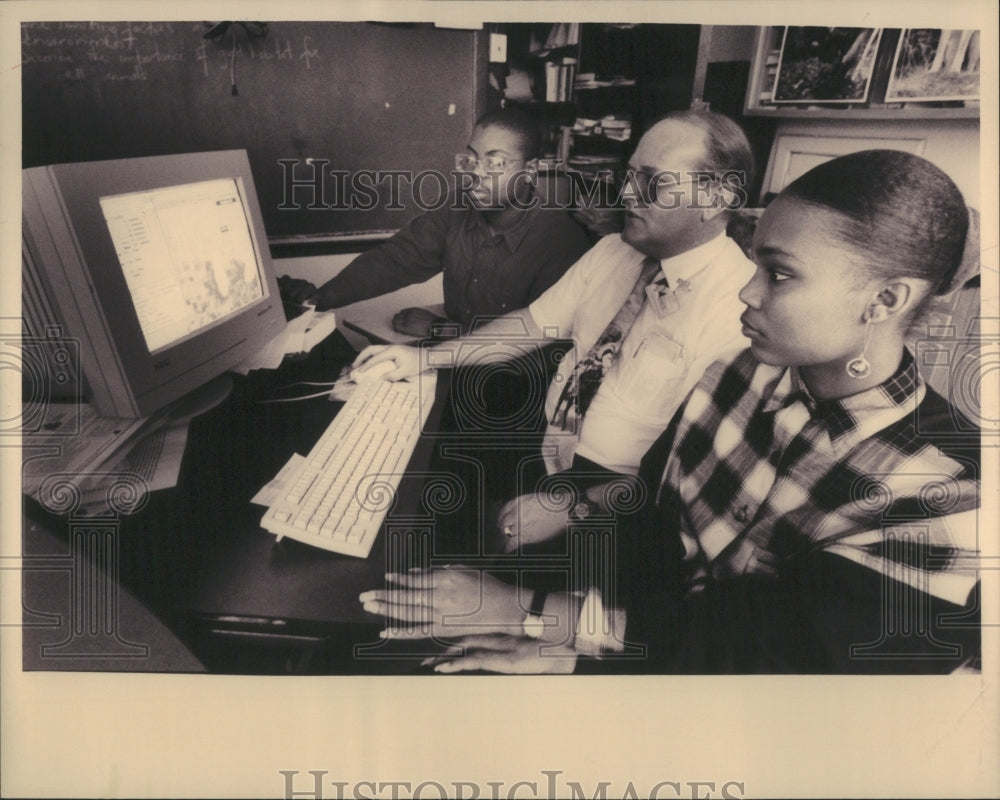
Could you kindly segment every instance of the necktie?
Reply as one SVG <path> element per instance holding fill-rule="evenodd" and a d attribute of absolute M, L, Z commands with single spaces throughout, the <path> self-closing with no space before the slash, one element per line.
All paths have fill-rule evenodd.
<path fill-rule="evenodd" d="M 583 417 L 597 392 L 601 382 L 617 356 L 623 341 L 639 313 L 646 296 L 646 289 L 660 270 L 659 259 L 645 258 L 639 275 L 626 301 L 589 350 L 576 364 L 563 389 L 551 420 L 552 425 L 567 430 L 578 432 L 577 420 Z"/>

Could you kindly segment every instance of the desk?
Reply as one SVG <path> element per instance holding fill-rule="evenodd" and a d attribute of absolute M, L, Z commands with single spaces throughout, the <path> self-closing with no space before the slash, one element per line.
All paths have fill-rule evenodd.
<path fill-rule="evenodd" d="M 39 659 L 36 636 L 25 656 L 25 669 L 65 668 L 70 662 L 78 669 L 198 670 L 249 672 L 321 671 L 348 672 L 410 671 L 418 660 L 357 657 L 382 655 L 387 651 L 377 635 L 384 621 L 364 612 L 356 597 L 361 591 L 383 585 L 385 570 L 431 565 L 430 539 L 433 520 L 424 505 L 424 490 L 433 437 L 422 437 L 398 490 L 396 503 L 368 558 L 356 559 L 275 537 L 258 526 L 264 508 L 250 504 L 250 498 L 277 473 L 293 452 L 306 454 L 341 406 L 323 397 L 294 403 L 263 403 L 289 393 L 281 388 L 301 380 L 332 380 L 356 353 L 339 333 L 334 333 L 302 361 L 286 360 L 279 369 L 235 377 L 233 391 L 223 403 L 193 420 L 176 488 L 150 493 L 137 513 L 102 519 L 74 517 L 71 508 L 55 513 L 26 498 L 25 557 L 53 554 L 50 543 L 43 550 L 34 529 L 62 541 L 63 573 L 34 571 L 25 585 L 26 608 L 33 619 L 54 621 L 62 614 L 64 631 L 47 639 L 64 639 L 61 655 L 50 649 Z M 157 646 L 177 653 L 152 660 L 139 615 L 177 639 Z M 447 381 L 439 381 L 439 395 L 424 430 L 436 430 Z M 71 614 L 45 603 L 73 592 Z M 375 645 L 362 653 L 354 651 L 355 645 Z M 75 572 L 70 589 L 66 571 Z"/>
<path fill-rule="evenodd" d="M 265 509 L 249 501 L 295 453 L 307 454 L 341 406 L 324 397 L 289 403 L 268 402 L 295 394 L 285 388 L 298 381 L 332 381 L 357 353 L 338 330 L 301 360 L 286 359 L 277 370 L 260 370 L 235 378 L 232 393 L 219 405 L 193 420 L 176 488 L 145 494 L 136 511 L 105 518 L 86 517 L 74 508 L 47 509 L 26 498 L 24 556 L 50 558 L 57 550 L 61 576 L 42 569 L 25 575 L 25 621 L 48 620 L 57 630 L 32 638 L 24 669 L 70 669 L 271 673 L 292 672 L 367 674 L 410 672 L 420 663 L 416 655 L 435 651 L 434 643 L 387 643 L 377 638 L 386 621 L 365 613 L 356 597 L 363 591 L 384 585 L 385 572 L 462 562 L 509 569 L 510 558 L 491 556 L 489 523 L 495 516 L 497 501 L 521 492 L 513 482 L 529 461 L 541 470 L 537 438 L 543 395 L 556 363 L 556 343 L 519 359 L 507 370 L 439 372 L 436 399 L 382 528 L 367 559 L 340 555 L 284 538 L 281 542 L 258 525 Z"/>

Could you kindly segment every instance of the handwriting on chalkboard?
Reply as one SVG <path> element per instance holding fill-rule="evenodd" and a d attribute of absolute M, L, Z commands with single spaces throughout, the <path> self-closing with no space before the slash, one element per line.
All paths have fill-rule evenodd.
<path fill-rule="evenodd" d="M 276 62 L 310 71 L 322 55 L 310 36 L 304 34 L 299 41 L 275 35 L 255 40 L 238 37 L 235 30 L 225 42 L 211 42 L 204 39 L 205 25 L 201 23 L 131 22 L 32 22 L 21 24 L 21 67 L 45 73 L 48 79 L 66 82 L 100 80 L 110 82 L 146 81 L 165 73 L 166 65 L 188 62 L 200 63 L 205 79 L 220 71 L 232 71 L 239 58 L 249 62 Z"/>

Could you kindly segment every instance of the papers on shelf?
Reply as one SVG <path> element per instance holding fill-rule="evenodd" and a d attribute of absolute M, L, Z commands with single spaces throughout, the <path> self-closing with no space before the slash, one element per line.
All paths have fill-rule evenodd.
<path fill-rule="evenodd" d="M 593 73 L 581 73 L 575 81 L 574 88 L 578 90 L 583 89 L 590 89 L 610 87 L 629 86 L 634 86 L 636 82 L 635 79 L 629 79 L 619 76 L 608 79 L 597 79 Z"/>
<path fill-rule="evenodd" d="M 631 135 L 631 122 L 627 119 L 619 119 L 610 115 L 598 120 L 583 118 L 577 118 L 571 130 L 574 136 L 600 136 L 621 141 L 627 141 Z"/>

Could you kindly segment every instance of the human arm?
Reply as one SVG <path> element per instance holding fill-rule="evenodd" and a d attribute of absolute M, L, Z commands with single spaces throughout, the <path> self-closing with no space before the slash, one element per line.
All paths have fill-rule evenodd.
<path fill-rule="evenodd" d="M 627 637 L 648 647 L 645 663 L 626 666 L 645 672 L 703 674 L 793 673 L 798 674 L 914 674 L 948 673 L 976 657 L 980 649 L 979 615 L 974 592 L 964 607 L 932 596 L 828 552 L 818 551 L 789 566 L 777 577 L 743 575 L 712 583 L 703 590 L 680 599 L 652 594 L 642 600 L 643 611 L 634 603 L 629 603 Z M 913 625 L 916 619 L 926 620 L 924 625 Z"/>
<path fill-rule="evenodd" d="M 510 553 L 523 546 L 535 544 L 549 540 L 564 532 L 570 522 L 606 518 L 610 520 L 620 511 L 629 506 L 636 492 L 642 491 L 635 476 L 618 475 L 606 470 L 595 476 L 586 471 L 569 470 L 546 477 L 536 492 L 523 494 L 510 500 L 501 507 L 497 519 L 497 527 L 504 535 L 504 551 Z"/>
<path fill-rule="evenodd" d="M 409 307 L 401 310 L 394 315 L 392 321 L 393 330 L 399 333 L 421 339 L 432 336 L 432 326 L 445 324 L 449 322 L 448 318 L 437 315 L 427 309 L 419 307 Z"/>
<path fill-rule="evenodd" d="M 433 666 L 435 671 L 448 674 L 466 671 L 482 671 L 509 674 L 571 674 L 577 665 L 578 654 L 572 649 L 563 645 L 545 645 L 530 637 L 498 634 L 460 637 L 441 655 L 425 659 L 422 666 Z"/>
<path fill-rule="evenodd" d="M 897 532 L 886 526 L 846 533 L 807 545 L 811 537 L 784 524 L 773 536 L 784 544 L 763 556 L 769 569 L 736 572 L 706 563 L 704 576 L 693 589 L 685 559 L 694 555 L 690 539 L 687 548 L 678 531 L 692 528 L 677 490 L 668 483 L 658 491 L 659 503 L 619 537 L 616 605 L 623 609 L 627 620 L 625 638 L 646 648 L 645 659 L 625 667 L 652 673 L 875 673 L 950 672 L 978 650 L 977 599 L 970 573 L 961 569 L 963 542 L 975 528 L 975 509 L 921 520 L 919 536 L 904 523 Z M 966 499 L 975 491 L 950 484 L 955 497 Z M 936 564 L 930 571 L 907 565 Z M 906 513 L 906 498 L 902 499 L 897 513 Z M 927 621 L 912 628 L 911 619 Z M 899 580 L 909 571 L 909 584 Z"/>
<path fill-rule="evenodd" d="M 391 237 L 359 255 L 338 273 L 316 290 L 313 296 L 318 311 L 338 308 L 387 293 L 411 284 L 426 281 L 441 271 L 450 210 L 446 208 L 425 213 L 413 219 Z M 304 293 L 308 287 L 289 286 L 289 292 Z"/>
<path fill-rule="evenodd" d="M 301 305 L 314 300 L 317 292 L 317 287 L 309 281 L 302 279 L 297 279 L 287 275 L 283 275 L 278 278 L 278 285 L 280 294 L 283 300 Z"/>
<path fill-rule="evenodd" d="M 600 262 L 600 256 L 593 249 L 575 263 L 564 276 L 527 307 L 515 310 L 478 325 L 466 335 L 420 348 L 426 355 L 413 348 L 396 345 L 373 345 L 364 349 L 352 365 L 354 369 L 369 368 L 383 361 L 394 361 L 397 366 L 383 377 L 390 380 L 406 379 L 424 370 L 439 367 L 458 367 L 463 365 L 463 352 L 473 356 L 477 365 L 508 361 L 540 347 L 549 339 L 570 337 L 574 329 L 574 320 L 581 298 L 587 294 L 595 259 Z"/>
<path fill-rule="evenodd" d="M 545 341 L 541 330 L 527 309 L 520 309 L 478 326 L 473 333 L 420 348 L 403 345 L 372 345 L 361 351 L 351 368 L 363 372 L 382 362 L 393 361 L 397 366 L 382 377 L 388 380 L 401 380 L 409 378 L 425 370 L 441 367 L 459 367 L 463 365 L 463 352 L 474 357 L 476 364 L 494 363 L 513 359 L 530 350 L 539 348 Z"/>
<path fill-rule="evenodd" d="M 413 569 L 406 573 L 386 574 L 387 588 L 371 590 L 361 594 L 358 598 L 367 612 L 384 616 L 389 623 L 381 635 L 388 639 L 454 638 L 466 636 L 495 634 L 519 636 L 524 633 L 523 623 L 534 598 L 534 590 L 509 584 L 481 570 L 463 567 L 445 567 L 434 569 Z M 572 647 L 581 605 L 581 599 L 564 591 L 545 594 L 542 612 L 545 624 L 538 641 Z"/>

